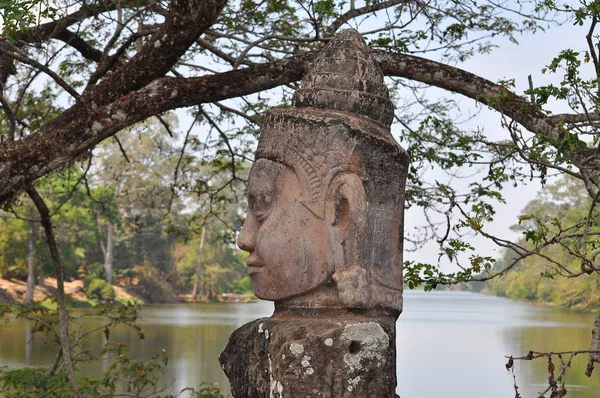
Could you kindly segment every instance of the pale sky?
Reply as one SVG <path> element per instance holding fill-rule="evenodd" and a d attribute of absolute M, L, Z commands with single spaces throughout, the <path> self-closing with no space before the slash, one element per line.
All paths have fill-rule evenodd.
<path fill-rule="evenodd" d="M 527 75 L 532 75 L 534 86 L 559 81 L 560 74 L 554 75 L 542 74 L 541 70 L 562 50 L 569 48 L 577 50 L 586 50 L 585 36 L 587 27 L 574 26 L 570 23 L 560 27 L 555 27 L 546 31 L 518 38 L 519 46 L 504 39 L 497 41 L 499 47 L 490 54 L 478 55 L 457 66 L 494 82 L 506 79 L 515 79 L 517 94 L 522 94 L 528 87 Z M 523 208 L 530 200 L 534 199 L 541 186 L 539 181 L 535 181 L 514 188 L 511 184 L 506 184 L 503 193 L 506 203 L 496 205 L 497 214 L 495 221 L 485 227 L 490 232 L 503 237 L 517 239 L 520 235 L 509 230 L 509 226 L 517 224 L 517 219 Z M 471 126 L 482 125 L 489 139 L 500 140 L 509 138 L 508 132 L 500 127 L 500 115 L 485 108 L 475 119 L 469 122 Z M 404 260 L 436 263 L 438 258 L 438 245 L 432 242 L 423 249 L 416 252 L 405 252 Z M 469 240 L 479 251 L 480 255 L 498 256 L 498 247 L 484 238 L 479 237 Z M 408 211 L 406 215 L 406 228 L 422 219 L 419 211 Z M 474 101 L 459 95 L 454 95 L 464 109 L 470 108 L 474 109 Z M 566 106 L 554 103 L 544 109 L 550 109 L 555 113 L 570 112 Z M 445 260 L 441 262 L 442 270 L 449 272 L 459 269 Z M 445 176 L 434 176 L 442 181 Z M 591 65 L 581 66 L 590 70 Z"/>

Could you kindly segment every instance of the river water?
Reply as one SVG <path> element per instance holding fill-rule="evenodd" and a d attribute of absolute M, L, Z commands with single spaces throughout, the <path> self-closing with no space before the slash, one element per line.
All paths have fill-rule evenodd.
<path fill-rule="evenodd" d="M 453 397 L 468 398 L 511 398 L 515 396 L 512 375 L 505 370 L 506 355 L 524 355 L 530 350 L 540 351 L 589 349 L 590 330 L 596 315 L 513 302 L 506 299 L 465 292 L 425 292 L 409 291 L 405 293 L 404 311 L 397 323 L 397 348 L 398 394 L 403 398 Z M 166 349 L 170 359 L 165 380 L 171 383 L 167 392 L 176 392 L 204 381 L 217 383 L 228 392 L 228 383 L 218 364 L 217 357 L 224 347 L 231 332 L 238 327 L 254 319 L 271 314 L 273 306 L 268 302 L 246 304 L 179 304 L 145 305 L 141 313 L 141 326 L 146 338 L 140 341 L 132 330 L 123 328 L 114 331 L 110 340 L 127 342 L 136 358 L 148 358 L 158 350 Z M 14 321 L 6 324 L 0 324 L 0 366 L 48 365 L 52 362 L 55 351 L 36 338 L 30 346 L 26 342 L 27 324 L 23 321 Z M 583 356 L 575 360 L 566 377 L 568 397 L 587 398 L 600 398 L 600 365 L 590 380 L 583 373 L 588 359 Z M 516 362 L 516 379 L 522 398 L 537 397 L 537 392 L 545 389 L 547 378 L 547 363 L 543 358 L 532 362 Z M 82 372 L 100 372 L 109 365 L 105 362 L 82 368 Z M 103 336 L 98 335 L 96 341 L 90 341 L 91 347 L 100 347 Z M 90 317 L 88 326 L 100 325 L 102 319 Z"/>

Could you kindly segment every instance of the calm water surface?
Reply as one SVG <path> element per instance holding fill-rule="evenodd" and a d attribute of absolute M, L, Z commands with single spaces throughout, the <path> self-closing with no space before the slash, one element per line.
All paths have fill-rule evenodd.
<path fill-rule="evenodd" d="M 590 329 L 596 315 L 576 313 L 552 308 L 545 308 L 472 293 L 440 292 L 427 293 L 410 291 L 405 293 L 405 308 L 397 323 L 398 393 L 403 398 L 425 398 L 438 396 L 468 398 L 510 398 L 515 396 L 512 377 L 505 369 L 505 355 L 523 355 L 530 351 L 589 349 Z M 260 317 L 271 315 L 272 303 L 261 302 L 250 304 L 195 304 L 147 305 L 143 307 L 141 325 L 146 338 L 140 341 L 130 329 L 114 330 L 110 340 L 127 342 L 136 358 L 148 358 L 159 349 L 166 349 L 170 359 L 166 379 L 172 382 L 168 392 L 175 392 L 203 381 L 217 382 L 228 392 L 228 383 L 218 364 L 217 357 L 224 347 L 231 332 L 243 324 Z M 31 345 L 26 344 L 26 322 L 15 321 L 7 324 L 0 324 L 0 366 L 50 365 L 55 351 L 36 338 Z M 575 361 L 566 378 L 570 397 L 585 398 L 600 398 L 600 369 L 589 379 L 583 375 L 587 359 L 583 357 Z M 536 362 L 516 362 L 517 381 L 523 398 L 537 397 L 537 392 L 542 390 L 547 379 L 547 363 L 541 359 Z M 106 362 L 83 368 L 82 372 L 99 372 L 108 367 Z M 90 345 L 100 347 L 103 337 L 99 335 L 96 341 L 90 341 Z M 100 325 L 101 319 L 89 319 L 89 326 Z"/>

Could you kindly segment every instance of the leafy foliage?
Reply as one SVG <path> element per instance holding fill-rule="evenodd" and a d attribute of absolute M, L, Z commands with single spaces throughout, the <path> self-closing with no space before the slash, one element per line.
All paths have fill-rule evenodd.
<path fill-rule="evenodd" d="M 101 279 L 95 278 L 87 279 L 86 277 L 85 284 L 86 294 L 88 298 L 97 300 L 99 302 L 111 302 L 115 300 L 116 296 L 114 287 L 105 281 Z"/>
<path fill-rule="evenodd" d="M 586 269 L 586 262 L 600 247 L 597 235 L 597 220 L 599 215 L 596 210 L 588 215 L 590 202 L 585 193 L 570 178 L 548 186 L 537 198 L 526 206 L 518 224 L 514 228 L 523 234 L 517 245 L 528 251 L 535 251 L 536 255 L 523 256 L 524 250 L 505 249 L 503 256 L 491 271 L 499 271 L 514 263 L 510 271 L 497 280 L 489 281 L 485 288 L 494 294 L 518 300 L 528 300 L 555 304 L 560 306 L 582 310 L 600 310 L 600 276 L 595 272 L 581 272 Z M 587 223 L 588 229 L 586 234 L 586 225 L 579 222 L 589 216 L 594 220 L 593 224 Z M 558 244 L 547 246 L 547 242 L 556 240 Z"/>
<path fill-rule="evenodd" d="M 223 398 L 219 389 L 207 383 L 201 384 L 197 389 L 187 388 L 175 395 L 161 393 L 165 386 L 160 378 L 169 362 L 166 351 L 162 350 L 147 360 L 139 360 L 130 355 L 127 345 L 110 341 L 110 330 L 117 325 L 126 325 L 132 327 L 138 331 L 140 338 L 144 337 L 136 323 L 138 306 L 134 304 L 124 306 L 118 305 L 104 304 L 95 307 L 93 314 L 107 320 L 100 328 L 85 332 L 73 332 L 71 336 L 73 350 L 80 353 L 74 356 L 79 364 L 103 358 L 110 361 L 111 365 L 101 376 L 80 376 L 77 381 L 80 393 L 84 397 L 97 398 L 122 394 L 135 397 L 154 396 L 162 398 L 174 398 L 184 393 L 199 398 Z M 26 367 L 15 369 L 0 366 L 0 392 L 7 398 L 34 398 L 42 395 L 53 398 L 60 398 L 72 395 L 73 391 L 64 368 L 60 366 L 60 354 L 51 368 L 38 367 L 34 368 Z M 0 320 L 8 322 L 12 317 L 29 319 L 33 324 L 31 332 L 53 338 L 57 338 L 58 316 L 48 303 L 33 302 L 27 306 L 18 305 L 14 306 L 0 305 Z M 91 333 L 103 333 L 107 341 L 98 353 L 90 353 L 85 344 L 85 338 Z M 78 324 L 79 320 L 71 317 L 71 323 Z M 89 313 L 82 316 L 90 316 Z"/>

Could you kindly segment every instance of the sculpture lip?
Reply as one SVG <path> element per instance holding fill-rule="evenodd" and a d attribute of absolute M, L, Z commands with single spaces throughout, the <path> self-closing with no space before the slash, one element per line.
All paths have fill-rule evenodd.
<path fill-rule="evenodd" d="M 253 266 L 249 265 L 248 268 L 248 274 L 251 275 L 259 273 L 263 271 L 264 270 L 264 266 Z"/>
<path fill-rule="evenodd" d="M 248 268 L 248 271 L 249 275 L 255 274 L 263 271 L 265 265 L 261 258 L 253 252 L 248 258 L 246 263 Z"/>

